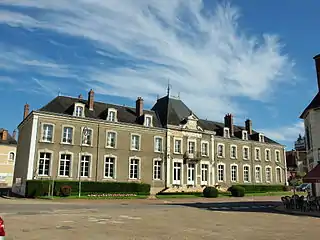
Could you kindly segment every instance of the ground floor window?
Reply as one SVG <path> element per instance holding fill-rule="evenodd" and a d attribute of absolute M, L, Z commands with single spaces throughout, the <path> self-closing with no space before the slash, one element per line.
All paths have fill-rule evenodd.
<path fill-rule="evenodd" d="M 266 182 L 271 182 L 271 168 L 269 167 L 267 167 L 265 171 L 266 171 Z"/>
<path fill-rule="evenodd" d="M 71 171 L 71 154 L 62 154 L 60 155 L 60 159 L 59 176 L 61 176 L 70 177 Z"/>
<path fill-rule="evenodd" d="M 244 182 L 250 182 L 250 170 L 249 166 L 244 166 L 243 169 L 243 178 Z"/>
<path fill-rule="evenodd" d="M 256 166 L 255 169 L 255 180 L 257 183 L 261 182 L 261 168 L 258 166 Z"/>
<path fill-rule="evenodd" d="M 276 168 L 276 172 L 277 182 L 280 183 L 282 182 L 281 173 L 281 169 L 280 168 Z"/>
<path fill-rule="evenodd" d="M 187 174 L 188 172 L 187 180 L 188 178 L 188 184 L 190 184 L 194 185 L 195 183 L 195 164 L 193 163 L 189 163 L 188 165 L 188 169 Z"/>
<path fill-rule="evenodd" d="M 218 181 L 222 182 L 222 181 L 226 180 L 223 178 L 225 178 L 224 174 L 225 168 L 224 170 L 225 166 L 220 164 L 219 166 L 218 164 Z"/>
<path fill-rule="evenodd" d="M 38 167 L 38 175 L 41 176 L 49 176 L 50 168 L 51 158 L 52 154 L 51 153 L 41 152 L 40 155 Z"/>
<path fill-rule="evenodd" d="M 206 164 L 201 164 L 201 181 L 204 182 L 208 182 L 208 165 Z"/>
<path fill-rule="evenodd" d="M 80 171 L 80 176 L 83 177 L 89 177 L 90 169 L 91 156 L 87 155 L 83 155 L 81 156 Z"/>
<path fill-rule="evenodd" d="M 234 165 L 232 165 L 231 168 L 231 180 L 232 182 L 236 182 L 238 178 L 237 174 L 238 172 L 238 166 Z"/>
<path fill-rule="evenodd" d="M 139 166 L 139 161 L 140 163 L 139 159 L 133 159 L 135 158 L 131 159 L 130 158 L 129 174 L 129 178 L 132 179 L 139 179 L 139 173 L 140 175 Z"/>
<path fill-rule="evenodd" d="M 156 180 L 161 180 L 162 176 L 162 162 L 159 160 L 155 160 L 154 162 L 153 175 L 153 179 Z"/>
<path fill-rule="evenodd" d="M 173 184 L 177 184 L 180 185 L 181 183 L 181 167 L 183 165 L 179 162 L 174 162 L 173 173 Z"/>
<path fill-rule="evenodd" d="M 106 178 L 114 178 L 115 176 L 115 157 L 106 157 L 105 159 L 104 176 Z"/>

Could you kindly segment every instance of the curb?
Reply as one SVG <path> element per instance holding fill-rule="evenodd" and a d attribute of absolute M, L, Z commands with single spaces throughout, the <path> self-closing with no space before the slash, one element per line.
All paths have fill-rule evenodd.
<path fill-rule="evenodd" d="M 274 210 L 280 213 L 284 213 L 289 215 L 298 216 L 313 217 L 320 218 L 320 212 L 318 213 L 307 212 L 303 212 L 295 211 L 285 210 L 283 206 L 277 206 L 279 207 L 275 207 Z"/>

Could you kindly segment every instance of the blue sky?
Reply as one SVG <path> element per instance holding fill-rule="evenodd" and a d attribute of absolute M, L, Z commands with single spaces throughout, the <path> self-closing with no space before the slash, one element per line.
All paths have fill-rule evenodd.
<path fill-rule="evenodd" d="M 255 129 L 262 131 L 268 136 L 275 139 L 291 148 L 293 142 L 303 130 L 303 126 L 298 117 L 317 91 L 316 74 L 312 57 L 320 52 L 319 46 L 320 38 L 318 29 L 319 21 L 317 10 L 320 6 L 320 1 L 310 0 L 308 4 L 297 1 L 284 0 L 280 1 L 254 1 L 240 0 L 228 1 L 174 0 L 108 0 L 104 1 L 92 0 L 57 1 L 41 0 L 0 0 L 0 92 L 2 99 L 0 126 L 12 131 L 22 120 L 23 106 L 27 101 L 32 109 L 38 109 L 59 94 L 75 96 L 81 93 L 86 96 L 91 87 L 95 90 L 97 100 L 129 105 L 133 105 L 137 96 L 142 96 L 145 100 L 147 107 L 151 107 L 158 95 L 163 96 L 166 91 L 166 84 L 170 78 L 173 96 L 180 93 L 181 98 L 199 117 L 222 121 L 225 113 L 234 113 L 236 124 L 243 124 L 246 118 L 251 118 Z"/>

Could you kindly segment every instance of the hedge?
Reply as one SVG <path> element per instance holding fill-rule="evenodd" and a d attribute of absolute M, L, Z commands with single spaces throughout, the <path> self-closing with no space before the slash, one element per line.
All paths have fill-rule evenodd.
<path fill-rule="evenodd" d="M 217 198 L 218 196 L 218 190 L 214 187 L 207 187 L 205 188 L 204 188 L 203 192 L 203 196 L 207 198 Z"/>
<path fill-rule="evenodd" d="M 228 190 L 232 193 L 230 194 L 234 197 L 244 197 L 245 193 L 245 188 L 241 186 L 237 185 L 235 185 L 231 186 Z"/>
<path fill-rule="evenodd" d="M 283 185 L 257 185 L 247 184 L 240 185 L 242 184 L 239 184 L 235 185 L 231 185 L 234 186 L 239 186 L 244 188 L 246 193 L 257 193 L 274 192 L 280 192 L 285 191 L 285 186 Z"/>
<path fill-rule="evenodd" d="M 81 193 L 83 194 L 108 193 L 133 193 L 139 195 L 150 195 L 150 184 L 139 183 L 131 182 L 101 182 L 81 181 Z M 28 180 L 26 186 L 26 197 L 33 197 L 50 195 L 50 191 L 53 181 L 51 180 Z M 55 180 L 54 183 L 54 192 L 53 190 L 54 195 L 59 195 L 61 187 L 66 185 L 71 187 L 71 195 L 77 195 L 78 193 L 79 181 L 73 181 Z"/>

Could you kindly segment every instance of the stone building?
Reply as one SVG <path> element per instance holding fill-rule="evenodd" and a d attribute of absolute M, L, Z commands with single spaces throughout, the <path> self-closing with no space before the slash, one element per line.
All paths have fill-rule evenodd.
<path fill-rule="evenodd" d="M 23 195 L 26 179 L 69 179 L 85 181 L 137 181 L 151 184 L 153 193 L 166 189 L 176 191 L 185 190 L 194 191 L 199 190 L 206 185 L 215 185 L 228 186 L 236 183 L 259 184 L 263 183 L 274 184 L 284 184 L 286 167 L 285 162 L 284 147 L 260 133 L 254 131 L 250 120 L 246 121 L 245 127 L 234 126 L 232 114 L 226 115 L 224 124 L 200 119 L 179 99 L 173 99 L 168 95 L 158 100 L 151 110 L 144 109 L 143 99 L 139 97 L 136 101 L 136 107 L 130 107 L 105 103 L 94 101 L 94 93 L 92 89 L 88 94 L 88 99 L 84 100 L 81 95 L 77 98 L 59 96 L 40 109 L 29 113 L 29 106 L 25 105 L 24 118 L 18 127 L 19 131 L 19 141 L 14 177 L 14 192 Z"/>

